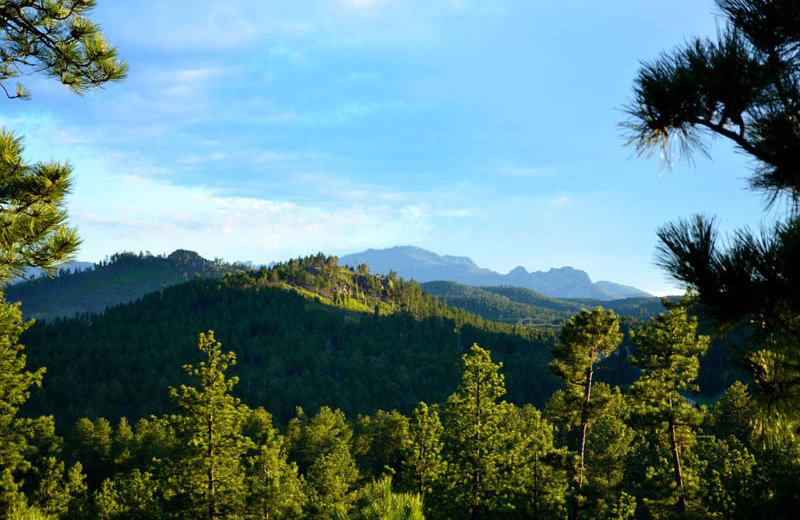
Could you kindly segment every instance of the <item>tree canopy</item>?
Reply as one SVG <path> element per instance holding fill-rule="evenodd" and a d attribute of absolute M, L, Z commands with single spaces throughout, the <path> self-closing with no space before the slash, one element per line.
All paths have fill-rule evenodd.
<path fill-rule="evenodd" d="M 52 416 L 30 420 L 18 417 L 18 408 L 27 399 L 29 387 L 40 383 L 43 370 L 28 373 L 22 346 L 18 343 L 19 334 L 27 327 L 18 306 L 6 303 L 0 290 L 0 437 L 0 510 L 5 513 L 29 509 L 28 496 L 45 514 L 78 514 L 82 509 L 76 498 L 83 488 L 80 463 L 67 470 L 55 455 L 59 448 L 54 436 Z M 30 91 L 19 83 L 10 91 L 8 81 L 19 76 L 39 73 L 56 78 L 71 90 L 79 94 L 125 76 L 127 68 L 117 57 L 116 49 L 106 42 L 97 26 L 87 16 L 96 3 L 90 0 L 69 0 L 7 1 L 0 1 L 0 87 L 9 98 L 28 98 Z M 0 287 L 29 267 L 38 267 L 51 272 L 74 252 L 79 244 L 77 233 L 66 225 L 65 197 L 69 191 L 71 167 L 67 164 L 53 162 L 29 164 L 22 158 L 23 148 L 21 139 L 0 128 Z M 37 447 L 44 439 L 50 439 L 51 455 L 37 455 Z M 38 490 L 25 495 L 20 491 Z"/>
<path fill-rule="evenodd" d="M 696 293 L 702 310 L 724 329 L 738 327 L 750 333 L 739 361 L 750 370 L 756 389 L 790 401 L 798 384 L 800 317 L 800 4 L 793 0 L 715 0 L 723 20 L 716 40 L 695 38 L 643 66 L 634 82 L 634 101 L 625 108 L 630 117 L 623 125 L 630 133 L 630 142 L 642 155 L 657 151 L 669 159 L 675 147 L 688 158 L 695 152 L 707 153 L 708 138 L 719 136 L 730 141 L 751 160 L 750 187 L 764 195 L 769 205 L 785 201 L 785 212 L 772 226 L 765 226 L 760 233 L 742 228 L 727 239 L 720 237 L 715 218 L 700 214 L 659 228 L 658 263 L 675 279 Z M 770 360 L 779 359 L 783 371 L 772 370 Z"/>

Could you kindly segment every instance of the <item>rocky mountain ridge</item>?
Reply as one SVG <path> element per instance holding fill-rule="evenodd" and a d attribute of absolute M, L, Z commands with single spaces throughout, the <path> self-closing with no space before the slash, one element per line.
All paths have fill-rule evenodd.
<path fill-rule="evenodd" d="M 518 266 L 505 275 L 479 266 L 468 257 L 446 255 L 442 256 L 418 247 L 410 246 L 398 246 L 385 249 L 372 249 L 340 257 L 340 264 L 354 266 L 358 264 L 367 264 L 372 272 L 384 274 L 394 271 L 400 276 L 423 282 L 440 280 L 451 281 L 474 286 L 516 286 L 531 289 L 547 296 L 562 298 L 588 298 L 600 300 L 611 300 L 636 297 L 647 297 L 651 295 L 637 288 L 608 281 L 593 282 L 585 271 L 568 266 L 542 271 L 530 272 L 522 266 Z"/>

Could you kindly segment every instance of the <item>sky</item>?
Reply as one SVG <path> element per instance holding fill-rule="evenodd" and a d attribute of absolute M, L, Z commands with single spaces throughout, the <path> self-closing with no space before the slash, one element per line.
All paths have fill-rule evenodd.
<path fill-rule="evenodd" d="M 532 272 L 567 265 L 587 271 L 591 278 L 632 285 L 655 294 L 682 292 L 654 263 L 658 226 L 699 213 L 716 215 L 724 231 L 771 220 L 760 195 L 747 190 L 748 160 L 723 141 L 714 141 L 709 158 L 695 155 L 693 163 L 636 157 L 620 128 L 639 67 L 694 36 L 714 37 L 720 25 L 711 0 L 269 0 L 174 0 L 100 1 L 92 16 L 131 68 L 127 79 L 79 98 L 50 78 L 26 77 L 32 99 L 0 102 L 0 124 L 24 137 L 27 159 L 67 161 L 75 168 L 68 212 L 84 241 L 77 259 L 94 262 L 121 251 L 165 253 L 184 247 L 207 257 L 261 264 L 322 252 L 341 256 L 366 249 L 412 244 L 438 253 L 471 257 L 478 265 L 504 273 L 520 265 Z"/>

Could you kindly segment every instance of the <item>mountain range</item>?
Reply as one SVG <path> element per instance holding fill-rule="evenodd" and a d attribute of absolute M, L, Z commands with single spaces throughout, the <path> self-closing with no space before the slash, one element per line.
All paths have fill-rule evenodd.
<path fill-rule="evenodd" d="M 593 282 L 586 272 L 569 266 L 542 271 L 530 272 L 520 265 L 505 275 L 479 266 L 470 258 L 461 256 L 440 255 L 415 246 L 399 246 L 385 249 L 372 249 L 340 257 L 341 264 L 355 267 L 359 264 L 367 264 L 371 272 L 386 274 L 393 270 L 400 276 L 413 279 L 419 282 L 440 281 L 452 281 L 473 286 L 513 286 L 531 289 L 547 296 L 559 298 L 586 298 L 606 301 L 618 299 L 653 296 L 637 288 L 608 281 Z"/>

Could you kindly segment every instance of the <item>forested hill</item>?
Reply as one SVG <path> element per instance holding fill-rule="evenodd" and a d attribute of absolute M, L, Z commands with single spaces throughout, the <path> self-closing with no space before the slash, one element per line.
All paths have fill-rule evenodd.
<path fill-rule="evenodd" d="M 218 277 L 238 270 L 244 266 L 225 263 L 218 260 L 206 260 L 195 252 L 184 250 L 177 250 L 167 256 L 156 256 L 149 254 L 125 252 L 116 254 L 88 269 L 60 271 L 55 278 L 41 276 L 30 281 L 23 281 L 5 288 L 4 293 L 7 301 L 21 301 L 23 314 L 28 318 L 47 319 L 87 312 L 98 313 L 111 306 L 135 300 L 151 292 L 196 278 Z"/>
<path fill-rule="evenodd" d="M 198 279 L 164 289 L 96 315 L 86 313 L 73 318 L 35 324 L 24 336 L 29 367 L 47 366 L 43 387 L 33 391 L 25 409 L 29 415 L 54 414 L 60 427 L 69 427 L 79 417 L 136 418 L 164 412 L 170 402 L 167 389 L 184 381 L 181 365 L 197 362 L 196 334 L 212 328 L 225 347 L 237 353 L 238 393 L 251 406 L 263 405 L 282 422 L 294 416 L 296 405 L 312 411 L 323 405 L 339 407 L 349 414 L 370 413 L 381 407 L 409 413 L 418 402 L 440 402 L 457 387 L 460 355 L 476 342 L 503 362 L 511 401 L 542 405 L 559 385 L 547 367 L 554 333 L 523 326 L 490 322 L 460 309 L 449 307 L 423 291 L 419 284 L 388 276 L 371 276 L 363 266 L 358 273 L 338 265 L 335 257 L 319 255 L 255 271 L 234 273 L 218 279 Z"/>
<path fill-rule="evenodd" d="M 618 314 L 645 320 L 664 311 L 661 298 L 651 297 L 639 297 L 607 301 L 584 299 L 553 298 L 524 287 L 506 286 L 492 286 L 476 287 L 448 281 L 431 281 L 422 284 L 423 290 L 437 297 L 448 305 L 461 308 L 490 320 L 508 323 L 518 323 L 543 328 L 559 328 L 573 315 L 583 309 L 592 309 L 599 306 L 613 310 Z"/>

